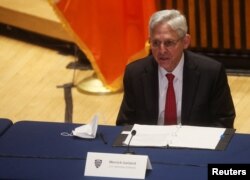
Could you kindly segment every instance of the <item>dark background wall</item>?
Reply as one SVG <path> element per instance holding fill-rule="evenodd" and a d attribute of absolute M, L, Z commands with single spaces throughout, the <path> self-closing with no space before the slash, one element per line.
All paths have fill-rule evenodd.
<path fill-rule="evenodd" d="M 245 71 L 250 70 L 250 0 L 156 0 L 157 8 L 160 9 L 177 9 L 184 13 L 187 18 L 189 29 L 192 39 L 190 50 L 213 57 L 219 61 L 223 62 L 228 69 L 241 70 Z"/>

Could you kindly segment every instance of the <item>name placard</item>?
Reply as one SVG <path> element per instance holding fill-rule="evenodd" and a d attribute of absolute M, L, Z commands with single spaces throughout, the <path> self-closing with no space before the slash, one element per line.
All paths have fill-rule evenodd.
<path fill-rule="evenodd" d="M 109 177 L 124 178 L 128 178 L 145 179 L 146 169 L 152 169 L 151 163 L 147 155 L 138 155 L 120 154 L 106 153 L 102 153 L 88 152 L 87 157 L 85 168 L 85 172 L 84 175 L 87 176 Z"/>

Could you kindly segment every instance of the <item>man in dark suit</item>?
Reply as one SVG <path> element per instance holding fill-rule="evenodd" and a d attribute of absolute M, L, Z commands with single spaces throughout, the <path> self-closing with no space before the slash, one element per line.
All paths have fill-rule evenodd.
<path fill-rule="evenodd" d="M 169 80 L 166 78 L 165 74 L 171 74 L 174 78 L 173 82 L 175 103 L 174 106 L 174 120 L 175 124 L 215 127 L 220 127 L 233 128 L 235 115 L 235 111 L 225 70 L 222 64 L 210 58 L 190 52 L 187 49 L 190 43 L 190 36 L 187 32 L 187 25 L 185 17 L 178 10 L 163 10 L 153 14 L 150 20 L 149 25 L 150 36 L 149 39 L 152 55 L 133 62 L 127 65 L 124 76 L 124 95 L 116 123 L 117 125 L 136 124 L 143 124 L 162 125 L 167 124 L 167 110 L 166 99 Z"/>

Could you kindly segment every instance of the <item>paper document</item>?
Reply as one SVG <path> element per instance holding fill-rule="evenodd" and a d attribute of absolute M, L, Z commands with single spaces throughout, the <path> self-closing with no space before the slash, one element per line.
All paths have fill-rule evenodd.
<path fill-rule="evenodd" d="M 136 134 L 133 138 L 130 143 L 131 146 L 152 147 L 165 147 L 188 148 L 211 149 L 215 149 L 226 129 L 224 128 L 203 127 L 193 126 L 169 125 L 171 126 L 148 125 L 141 125 L 135 124 L 131 131 L 136 129 Z M 127 145 L 131 137 L 131 132 L 129 134 L 123 143 Z"/>

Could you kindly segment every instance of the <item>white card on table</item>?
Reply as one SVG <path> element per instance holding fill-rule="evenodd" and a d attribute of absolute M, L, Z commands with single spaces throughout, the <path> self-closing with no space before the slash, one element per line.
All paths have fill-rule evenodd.
<path fill-rule="evenodd" d="M 85 170 L 85 176 L 111 177 L 122 178 L 126 178 L 143 179 L 145 178 L 146 170 L 148 169 L 152 169 L 152 167 L 149 159 L 148 156 L 144 155 L 138 155 L 120 154 L 106 153 L 102 153 L 88 152 L 86 161 Z"/>

